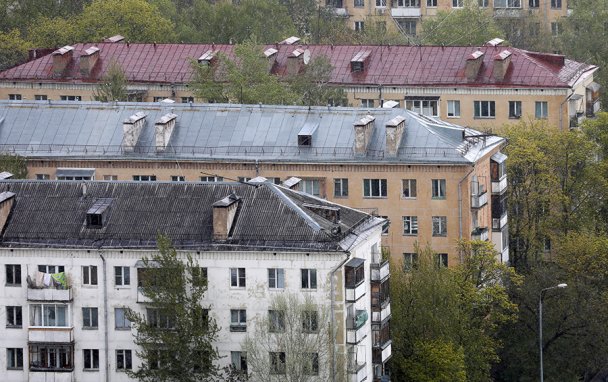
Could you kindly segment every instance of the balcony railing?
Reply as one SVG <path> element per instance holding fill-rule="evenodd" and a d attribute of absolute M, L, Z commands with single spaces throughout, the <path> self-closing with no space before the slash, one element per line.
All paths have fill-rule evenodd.
<path fill-rule="evenodd" d="M 478 228 L 471 232 L 471 239 L 474 240 L 478 240 L 487 241 L 489 238 L 489 231 L 488 229 L 484 227 L 482 228 L 478 227 Z"/>
<path fill-rule="evenodd" d="M 28 330 L 28 342 L 45 343 L 70 343 L 74 341 L 73 331 L 73 327 L 30 327 Z"/>
<path fill-rule="evenodd" d="M 372 296 L 371 305 L 374 308 L 383 308 L 387 305 L 386 304 L 390 303 L 390 294 L 383 292 L 372 292 Z"/>
<path fill-rule="evenodd" d="M 346 286 L 346 300 L 351 302 L 359 300 L 361 297 L 365 295 L 366 289 L 366 282 L 362 282 L 355 286 Z"/>
<path fill-rule="evenodd" d="M 347 354 L 347 371 L 349 374 L 349 381 L 360 382 L 366 380 L 367 376 L 366 363 L 364 348 L 355 346 L 356 347 L 351 347 Z M 357 351 L 358 348 L 361 351 Z"/>
<path fill-rule="evenodd" d="M 40 289 L 36 288 L 32 288 L 28 287 L 27 292 L 27 301 L 46 301 L 67 302 L 72 301 L 72 289 L 70 288 L 65 289 L 45 288 Z"/>
<path fill-rule="evenodd" d="M 477 195 L 471 195 L 471 208 L 480 208 L 487 204 L 488 200 L 488 194 L 489 193 L 485 192 L 484 193 Z"/>
<path fill-rule="evenodd" d="M 385 343 L 382 347 L 379 347 L 373 350 L 372 355 L 372 360 L 373 364 L 384 364 L 391 357 L 392 353 L 392 341 L 389 340 L 389 341 Z"/>
<path fill-rule="evenodd" d="M 492 180 L 492 193 L 499 194 L 501 194 L 507 187 L 507 178 L 506 176 L 501 179 L 502 180 L 496 181 Z"/>
<path fill-rule="evenodd" d="M 385 306 L 378 310 L 376 310 L 372 311 L 372 322 L 375 323 L 381 323 L 390 318 L 391 316 L 391 307 L 389 302 Z"/>
<path fill-rule="evenodd" d="M 348 317 L 346 322 L 347 326 L 347 343 L 353 344 L 357 344 L 363 340 L 367 336 L 369 332 L 369 325 L 365 325 L 368 319 L 368 315 L 367 311 L 363 310 L 357 310 L 354 317 Z"/>
<path fill-rule="evenodd" d="M 391 16 L 394 17 L 398 17 L 417 18 L 421 17 L 421 8 L 419 7 L 393 7 L 391 10 Z"/>
<path fill-rule="evenodd" d="M 386 260 L 382 263 L 372 263 L 371 266 L 371 281 L 381 281 L 388 277 L 390 274 L 389 266 L 389 262 L 390 261 Z"/>
<path fill-rule="evenodd" d="M 509 214 L 505 213 L 499 218 L 493 218 L 492 221 L 492 229 L 495 230 L 501 230 L 508 222 L 508 215 Z"/>

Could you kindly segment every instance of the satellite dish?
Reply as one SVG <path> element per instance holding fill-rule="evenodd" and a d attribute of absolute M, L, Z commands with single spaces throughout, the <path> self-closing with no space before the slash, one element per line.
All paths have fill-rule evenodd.
<path fill-rule="evenodd" d="M 311 55 L 311 53 L 307 48 L 304 52 L 303 61 L 306 66 L 310 61 Z"/>

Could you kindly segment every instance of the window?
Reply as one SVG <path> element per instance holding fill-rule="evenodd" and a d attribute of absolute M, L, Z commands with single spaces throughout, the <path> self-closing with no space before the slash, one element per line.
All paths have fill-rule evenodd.
<path fill-rule="evenodd" d="M 185 176 L 184 176 L 175 175 L 171 176 L 171 181 L 174 182 L 185 182 Z"/>
<path fill-rule="evenodd" d="M 82 308 L 83 320 L 83 329 L 97 329 L 98 327 L 98 308 L 96 307 L 84 307 Z"/>
<path fill-rule="evenodd" d="M 386 7 L 386 0 L 376 0 L 376 7 Z"/>
<path fill-rule="evenodd" d="M 281 310 L 268 310 L 269 324 L 269 332 L 285 332 L 285 312 Z"/>
<path fill-rule="evenodd" d="M 29 348 L 30 370 L 33 371 L 69 371 L 73 370 L 73 344 L 30 344 Z"/>
<path fill-rule="evenodd" d="M 83 285 L 98 285 L 97 272 L 97 266 L 83 266 L 82 269 L 82 281 Z M 100 215 L 93 215 L 96 216 L 102 216 Z"/>
<path fill-rule="evenodd" d="M 529 8 L 539 8 L 539 4 L 540 0 L 529 0 Z"/>
<path fill-rule="evenodd" d="M 219 176 L 201 176 L 200 179 L 201 182 L 221 182 L 225 179 L 223 177 Z"/>
<path fill-rule="evenodd" d="M 380 218 L 385 219 L 385 222 L 383 223 L 382 230 L 382 235 L 388 235 L 390 226 L 390 221 L 388 218 L 388 216 L 379 216 Z"/>
<path fill-rule="evenodd" d="M 117 181 L 118 179 L 117 175 L 104 175 L 103 178 L 104 181 Z"/>
<path fill-rule="evenodd" d="M 403 234 L 406 235 L 417 235 L 418 233 L 418 223 L 417 216 L 403 216 Z"/>
<path fill-rule="evenodd" d="M 372 99 L 361 99 L 361 107 L 366 108 L 374 108 L 374 100 Z"/>
<path fill-rule="evenodd" d="M 415 19 L 401 18 L 397 18 L 393 19 L 396 20 L 402 32 L 408 35 L 415 36 L 416 36 L 416 24 L 417 24 Z"/>
<path fill-rule="evenodd" d="M 474 101 L 474 118 L 495 118 L 495 101 Z"/>
<path fill-rule="evenodd" d="M 319 358 L 318 353 L 306 353 L 306 359 L 305 357 L 306 362 L 304 372 L 305 370 L 305 374 L 310 375 L 318 375 L 319 373 Z"/>
<path fill-rule="evenodd" d="M 20 94 L 9 94 L 9 100 L 22 100 L 22 95 Z"/>
<path fill-rule="evenodd" d="M 417 113 L 428 116 L 438 116 L 438 99 L 434 99 L 430 100 L 426 99 L 406 99 L 405 101 L 406 109 L 410 110 Z"/>
<path fill-rule="evenodd" d="M 83 349 L 83 354 L 84 364 L 83 366 L 85 370 L 98 370 L 99 368 L 99 350 L 97 349 Z"/>
<path fill-rule="evenodd" d="M 268 278 L 269 288 L 272 289 L 280 289 L 284 288 L 284 269 L 275 268 L 271 268 L 269 269 L 268 270 Z"/>
<path fill-rule="evenodd" d="M 320 196 L 320 185 L 321 183 L 319 179 L 303 179 L 299 184 L 300 191 L 316 196 Z"/>
<path fill-rule="evenodd" d="M 462 8 L 463 6 L 463 2 L 465 1 L 461 0 L 452 0 L 452 6 L 455 8 Z"/>
<path fill-rule="evenodd" d="M 354 6 L 357 7 L 364 7 L 365 3 L 364 0 L 354 0 Z"/>
<path fill-rule="evenodd" d="M 63 101 L 81 101 L 81 97 L 80 96 L 68 95 L 61 95 L 60 98 Z"/>
<path fill-rule="evenodd" d="M 439 236 L 443 237 L 447 236 L 447 217 L 445 216 L 433 216 L 432 219 L 432 236 Z"/>
<path fill-rule="evenodd" d="M 156 176 L 154 175 L 133 175 L 133 181 L 156 181 Z"/>
<path fill-rule="evenodd" d="M 436 254 L 437 262 L 437 266 L 441 268 L 442 267 L 448 267 L 448 254 L 444 253 L 439 253 L 441 254 Z"/>
<path fill-rule="evenodd" d="M 20 286 L 21 284 L 21 265 L 17 264 L 7 264 L 5 265 L 6 275 L 6 285 L 9 286 Z"/>
<path fill-rule="evenodd" d="M 531 36 L 539 36 L 540 32 L 540 22 L 533 22 L 529 24 L 529 30 L 528 34 Z"/>
<path fill-rule="evenodd" d="M 301 285 L 302 289 L 316 289 L 317 287 L 317 276 L 316 269 L 301 269 Z"/>
<path fill-rule="evenodd" d="M 460 109 L 460 101 L 458 100 L 448 100 L 447 103 L 447 116 L 453 118 L 458 118 L 461 116 Z"/>
<path fill-rule="evenodd" d="M 535 117 L 538 119 L 544 119 L 548 118 L 548 103 L 545 101 L 539 101 L 535 102 Z"/>
<path fill-rule="evenodd" d="M 238 179 L 239 182 L 247 182 L 251 181 L 252 178 L 250 177 L 243 177 L 239 176 Z"/>
<path fill-rule="evenodd" d="M 509 118 L 514 119 L 518 119 L 521 117 L 522 113 L 522 105 L 521 101 L 509 101 Z"/>
<path fill-rule="evenodd" d="M 47 95 L 36 95 L 34 96 L 35 100 L 40 101 L 49 99 L 47 97 Z"/>
<path fill-rule="evenodd" d="M 207 285 L 208 279 L 208 271 L 206 267 L 193 267 L 192 270 L 192 282 L 196 285 Z"/>
<path fill-rule="evenodd" d="M 246 285 L 246 272 L 245 268 L 230 268 L 231 286 L 232 287 L 244 288 Z"/>
<path fill-rule="evenodd" d="M 68 327 L 69 323 L 68 306 L 63 304 L 32 304 L 30 307 L 30 326 L 37 327 Z"/>
<path fill-rule="evenodd" d="M 231 363 L 233 368 L 239 371 L 246 372 L 247 370 L 247 354 L 246 352 L 236 351 L 232 351 L 231 354 Z"/>
<path fill-rule="evenodd" d="M 346 178 L 338 178 L 334 179 L 334 197 L 339 198 L 343 198 L 348 197 L 348 179 Z"/>
<path fill-rule="evenodd" d="M 427 7 L 437 7 L 437 0 L 427 0 L 426 5 L 427 3 Z"/>
<path fill-rule="evenodd" d="M 432 198 L 435 199 L 445 199 L 446 197 L 446 180 L 444 179 L 432 179 Z"/>
<path fill-rule="evenodd" d="M 417 194 L 416 179 L 403 179 L 402 182 L 402 197 L 404 198 L 408 198 L 415 199 Z"/>
<path fill-rule="evenodd" d="M 494 0 L 494 8 L 521 8 L 521 0 Z"/>
<path fill-rule="evenodd" d="M 71 181 L 75 181 L 90 180 L 93 178 L 89 176 L 75 176 L 63 175 L 61 176 L 57 176 L 57 180 Z"/>
<path fill-rule="evenodd" d="M 242 309 L 234 309 L 230 311 L 231 315 L 230 332 L 245 332 L 247 327 L 247 321 L 246 310 Z"/>
<path fill-rule="evenodd" d="M 130 268 L 125 266 L 116 266 L 114 267 L 115 275 L 115 286 L 126 286 L 130 285 Z"/>
<path fill-rule="evenodd" d="M 6 320 L 7 318 L 6 327 L 9 328 L 22 328 L 22 306 L 6 306 Z"/>
<path fill-rule="evenodd" d="M 168 97 L 160 96 L 154 96 L 153 98 L 153 102 L 160 102 L 167 98 Z"/>
<path fill-rule="evenodd" d="M 562 7 L 562 1 L 560 0 L 551 0 L 551 8 L 554 9 L 561 9 Z"/>
<path fill-rule="evenodd" d="M 488 7 L 488 0 L 478 0 L 478 4 L 480 8 L 484 8 Z"/>
<path fill-rule="evenodd" d="M 39 180 L 49 180 L 50 178 L 49 174 L 36 174 L 36 179 Z"/>
<path fill-rule="evenodd" d="M 115 308 L 115 329 L 118 330 L 130 330 L 131 328 L 131 323 L 128 319 L 125 314 L 126 310 L 125 308 Z"/>
<path fill-rule="evenodd" d="M 405 253 L 403 254 L 404 258 L 404 271 L 409 271 L 416 268 L 417 266 L 418 258 L 418 254 L 416 253 Z"/>
<path fill-rule="evenodd" d="M 174 318 L 171 314 L 156 308 L 147 308 L 146 311 L 147 322 L 150 327 L 161 329 L 171 329 L 175 328 L 175 323 Z"/>
<path fill-rule="evenodd" d="M 181 97 L 181 103 L 194 103 L 194 97 Z"/>
<path fill-rule="evenodd" d="M 65 270 L 64 266 L 46 265 L 38 265 L 38 271 L 44 273 L 52 273 L 50 274 L 65 272 Z"/>
<path fill-rule="evenodd" d="M 416 8 L 420 7 L 420 0 L 393 0 L 393 7 L 416 7 Z"/>
<path fill-rule="evenodd" d="M 557 36 L 559 35 L 559 24 L 556 22 L 551 22 L 551 28 L 552 36 L 556 37 Z"/>
<path fill-rule="evenodd" d="M 364 179 L 363 182 L 364 193 L 363 197 L 380 197 L 384 198 L 387 197 L 387 179 Z"/>
<path fill-rule="evenodd" d="M 7 348 L 7 369 L 19 370 L 23 369 L 23 348 Z"/>
<path fill-rule="evenodd" d="M 365 281 L 364 264 L 363 262 L 352 264 L 350 262 L 346 264 L 344 271 L 345 271 L 345 284 L 346 288 L 351 288 L 351 289 L 355 288 L 359 285 Z"/>
<path fill-rule="evenodd" d="M 286 358 L 284 352 L 270 352 L 269 357 L 270 355 L 270 374 L 286 374 Z"/>
<path fill-rule="evenodd" d="M 116 350 L 116 369 L 119 370 L 131 370 L 132 368 L 132 354 L 131 350 L 127 350 L 121 349 L 120 350 Z"/>

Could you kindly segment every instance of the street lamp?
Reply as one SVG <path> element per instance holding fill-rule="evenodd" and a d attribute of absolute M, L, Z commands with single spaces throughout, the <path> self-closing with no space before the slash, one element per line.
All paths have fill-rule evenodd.
<path fill-rule="evenodd" d="M 543 358 L 543 345 L 542 322 L 542 301 L 544 293 L 545 292 L 552 289 L 563 288 L 567 287 L 567 283 L 560 283 L 558 285 L 542 289 L 540 292 L 539 301 L 539 342 L 540 364 L 540 382 L 544 382 Z"/>

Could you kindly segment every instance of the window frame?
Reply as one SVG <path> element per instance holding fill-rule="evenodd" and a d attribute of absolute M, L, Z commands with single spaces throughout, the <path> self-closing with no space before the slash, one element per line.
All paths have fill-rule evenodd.
<path fill-rule="evenodd" d="M 522 101 L 518 101 L 517 100 L 513 101 L 508 101 L 509 109 L 509 119 L 520 119 L 522 115 Z"/>
<path fill-rule="evenodd" d="M 7 353 L 7 361 L 6 366 L 7 364 L 6 370 L 23 370 L 24 366 L 23 365 L 23 348 L 8 348 L 6 349 Z"/>
<path fill-rule="evenodd" d="M 15 287 L 19 287 L 22 285 L 21 264 L 5 264 L 5 286 Z"/>
<path fill-rule="evenodd" d="M 436 256 L 436 266 L 439 268 L 447 268 L 449 264 L 449 257 L 447 253 L 437 253 Z"/>
<path fill-rule="evenodd" d="M 89 265 L 85 266 L 82 266 L 81 271 L 82 269 L 82 285 L 91 286 L 95 286 L 95 288 L 98 284 L 98 279 L 97 266 L 93 265 Z M 101 215 L 97 215 L 95 216 L 100 216 L 101 218 Z"/>
<path fill-rule="evenodd" d="M 412 111 L 422 115 L 435 117 L 439 117 L 439 99 L 432 99 L 434 100 L 426 99 L 405 99 L 405 108 Z M 431 110 L 430 114 L 425 111 Z"/>
<path fill-rule="evenodd" d="M 348 198 L 349 189 L 348 184 L 348 178 L 334 178 L 334 198 Z"/>
<path fill-rule="evenodd" d="M 363 181 L 363 198 L 387 198 L 388 192 L 388 183 L 387 179 L 377 178 L 364 178 Z M 378 195 L 374 195 L 374 186 L 376 186 Z"/>
<path fill-rule="evenodd" d="M 71 327 L 70 316 L 70 304 L 54 303 L 36 303 L 29 305 L 29 317 L 30 327 L 47 328 L 67 328 Z M 63 312 L 63 316 L 59 313 L 61 309 Z M 62 317 L 64 322 L 60 322 Z M 39 314 L 35 314 L 37 310 Z"/>
<path fill-rule="evenodd" d="M 375 104 L 374 99 L 369 99 L 367 98 L 363 99 L 364 98 L 360 99 L 360 107 L 363 108 L 375 108 Z"/>
<path fill-rule="evenodd" d="M 83 349 L 83 370 L 90 371 L 98 371 L 99 369 L 99 349 Z M 87 365 L 87 357 L 88 361 L 89 365 Z M 87 356 L 88 353 L 88 357 Z"/>
<path fill-rule="evenodd" d="M 130 287 L 130 267 L 128 266 L 114 266 L 114 283 L 115 287 Z"/>
<path fill-rule="evenodd" d="M 133 175 L 132 177 L 133 181 L 148 182 L 153 182 L 157 180 L 157 179 L 156 175 Z"/>
<path fill-rule="evenodd" d="M 461 113 L 460 100 L 447 100 L 447 118 L 459 118 L 461 117 Z"/>
<path fill-rule="evenodd" d="M 403 253 L 403 268 L 405 272 L 410 271 L 417 268 L 418 264 L 418 253 L 412 252 L 414 253 L 409 253 L 405 252 L 407 253 Z"/>
<path fill-rule="evenodd" d="M 305 193 L 311 195 L 319 197 L 321 196 L 321 186 L 322 180 L 318 178 L 303 178 L 299 183 L 298 187 L 300 191 Z"/>
<path fill-rule="evenodd" d="M 474 100 L 474 119 L 496 119 L 496 112 L 495 101 L 491 100 Z"/>
<path fill-rule="evenodd" d="M 402 179 L 402 191 L 401 195 L 402 199 L 416 199 L 417 197 L 417 180 L 415 179 Z M 407 188 L 406 186 L 407 183 Z"/>
<path fill-rule="evenodd" d="M 310 290 L 317 290 L 317 270 L 314 268 L 301 268 L 301 289 Z"/>
<path fill-rule="evenodd" d="M 129 349 L 115 349 L 116 359 L 116 371 L 132 370 L 132 351 Z"/>
<path fill-rule="evenodd" d="M 285 288 L 285 270 L 282 268 L 268 268 L 268 285 L 269 289 L 274 290 L 281 290 Z"/>
<path fill-rule="evenodd" d="M 97 330 L 99 327 L 98 311 L 98 307 L 82 307 L 82 330 Z"/>
<path fill-rule="evenodd" d="M 23 310 L 22 306 L 16 305 L 6 305 L 6 328 L 23 328 Z"/>
<path fill-rule="evenodd" d="M 222 182 L 224 181 L 224 177 L 215 175 L 213 176 L 200 176 L 199 178 L 200 182 L 209 182 L 213 183 Z"/>
<path fill-rule="evenodd" d="M 125 313 L 126 313 L 126 308 L 124 307 L 115 307 L 114 310 L 114 329 L 117 330 L 131 330 L 132 326 L 132 322 L 128 319 Z M 121 312 L 122 318 L 119 322 L 119 312 Z"/>
<path fill-rule="evenodd" d="M 388 217 L 389 216 L 380 215 L 377 217 L 384 219 L 385 219 L 385 221 L 382 226 L 382 230 L 381 235 L 385 236 L 389 234 L 390 228 L 390 221 Z"/>
<path fill-rule="evenodd" d="M 403 235 L 406 236 L 417 236 L 419 231 L 418 220 L 418 216 L 411 215 L 409 216 L 404 216 L 402 217 L 403 225 Z"/>
<path fill-rule="evenodd" d="M 286 357 L 285 352 L 269 352 L 270 362 L 270 375 L 286 375 Z"/>
<path fill-rule="evenodd" d="M 546 101 L 535 101 L 535 118 L 538 119 L 548 119 L 548 102 Z"/>
<path fill-rule="evenodd" d="M 246 309 L 230 309 L 230 332 L 247 332 L 247 313 Z"/>
<path fill-rule="evenodd" d="M 233 288 L 239 288 L 241 289 L 246 288 L 246 268 L 241 267 L 239 268 L 230 268 L 230 287 Z"/>
<path fill-rule="evenodd" d="M 247 352 L 239 351 L 231 351 L 231 364 L 234 369 L 241 372 L 247 372 Z M 238 360 L 238 363 L 234 362 Z"/>
<path fill-rule="evenodd" d="M 432 216 L 432 236 L 435 237 L 447 237 L 447 216 Z"/>
<path fill-rule="evenodd" d="M 268 331 L 274 333 L 281 333 L 285 332 L 286 327 L 285 322 L 285 310 L 269 309 L 268 312 Z"/>
<path fill-rule="evenodd" d="M 174 182 L 184 182 L 186 181 L 185 176 L 181 175 L 171 175 L 171 181 Z"/>
<path fill-rule="evenodd" d="M 431 187 L 431 198 L 434 200 L 442 200 L 446 199 L 447 191 L 447 184 L 446 179 L 431 179 L 432 184 Z"/>

